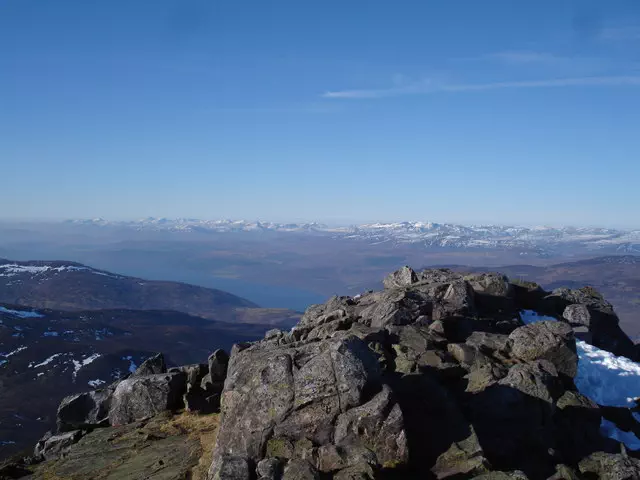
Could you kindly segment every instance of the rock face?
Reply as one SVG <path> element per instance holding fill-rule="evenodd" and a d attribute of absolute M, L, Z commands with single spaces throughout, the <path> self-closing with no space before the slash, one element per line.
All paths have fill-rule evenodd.
<path fill-rule="evenodd" d="M 544 292 L 538 285 L 513 285 L 501 274 L 464 275 L 440 268 L 417 273 L 406 266 L 384 279 L 385 290 L 352 297 L 333 297 L 326 304 L 310 306 L 292 332 L 270 331 L 262 341 L 233 347 L 221 398 L 221 422 L 209 474 L 209 479 L 383 479 L 387 478 L 488 479 L 588 478 L 640 478 L 637 461 L 616 455 L 620 446 L 600 435 L 601 408 L 577 392 L 573 379 L 578 368 L 574 330 L 587 327 L 599 341 L 617 351 L 627 342 L 615 333 L 615 313 L 601 297 L 589 290 Z M 562 320 L 523 325 L 518 312 L 529 308 Z M 611 471 L 622 472 L 627 476 L 611 477 Z M 202 382 L 216 383 L 212 374 Z"/>
<path fill-rule="evenodd" d="M 57 421 L 58 431 L 63 432 L 78 429 L 83 429 L 92 428 L 109 425 L 109 412 L 111 405 L 111 399 L 116 386 L 111 386 L 107 388 L 96 390 L 64 398 L 58 408 L 57 415 Z"/>
<path fill-rule="evenodd" d="M 165 410 L 176 410 L 182 406 L 182 398 L 186 385 L 186 374 L 179 372 L 174 373 L 159 374 L 131 377 L 120 382 L 116 388 L 112 396 L 109 418 L 112 425 L 122 425 L 154 416 Z"/>
<path fill-rule="evenodd" d="M 151 424 L 169 410 L 199 411 L 198 419 L 221 404 L 220 424 L 207 476 L 209 480 L 283 480 L 486 479 L 611 480 L 640 478 L 640 462 L 614 441 L 599 434 L 603 417 L 627 431 L 638 431 L 632 410 L 599 406 L 578 392 L 574 382 L 577 369 L 576 336 L 584 331 L 615 352 L 626 351 L 630 340 L 621 333 L 611 306 L 592 289 L 559 290 L 549 293 L 532 284 L 513 284 L 500 274 L 464 275 L 440 268 L 417 273 L 405 267 L 384 279 L 385 290 L 352 297 L 334 297 L 322 305 L 311 305 L 290 333 L 271 329 L 262 341 L 235 345 L 230 355 L 216 350 L 205 363 L 167 369 L 161 356 L 151 357 L 135 374 L 105 389 L 65 398 L 58 411 L 59 433 L 44 437 L 34 450 L 37 459 L 78 458 L 73 448 L 91 445 L 101 434 L 86 431 L 110 424 L 127 431 L 135 422 Z M 524 325 L 519 312 L 527 308 L 558 319 Z M 178 476 L 165 478 L 191 478 L 189 471 L 180 466 Z M 166 454 L 175 453 L 173 443 Z"/>

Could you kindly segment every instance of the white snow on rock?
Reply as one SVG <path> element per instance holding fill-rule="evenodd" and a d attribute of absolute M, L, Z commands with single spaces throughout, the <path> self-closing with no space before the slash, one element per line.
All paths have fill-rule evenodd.
<path fill-rule="evenodd" d="M 625 357 L 619 357 L 610 352 L 598 348 L 583 341 L 577 340 L 576 347 L 579 360 L 578 365 L 578 371 L 574 380 L 578 391 L 600 405 L 607 406 L 631 407 L 635 405 L 635 398 L 640 398 L 640 365 Z M 601 425 L 601 434 L 623 443 L 629 448 L 635 450 L 640 449 L 640 440 L 633 433 L 620 430 L 610 421 L 603 419 Z M 522 310 L 520 315 L 524 323 L 531 323 L 547 320 L 556 320 L 555 318 L 542 315 L 530 310 Z M 635 414 L 636 420 L 640 420 Z"/>
<path fill-rule="evenodd" d="M 72 374 L 74 381 L 80 369 L 87 365 L 88 365 L 94 361 L 101 356 L 101 354 L 95 353 L 79 361 L 73 360 L 74 368 L 74 370 Z"/>
<path fill-rule="evenodd" d="M 57 353 L 52 355 L 46 359 L 42 362 L 34 365 L 32 361 L 29 365 L 29 368 L 36 368 L 48 365 L 50 363 L 56 358 L 65 354 L 61 353 Z"/>
<path fill-rule="evenodd" d="M 36 266 L 12 264 L 0 265 L 0 276 L 8 277 L 20 274 L 30 274 L 35 275 L 50 272 L 75 271 L 90 270 L 86 267 L 70 266 L 64 266 L 54 267 L 46 265 L 42 266 Z"/>
<path fill-rule="evenodd" d="M 95 380 L 90 380 L 87 382 L 89 386 L 94 387 L 94 388 L 106 383 L 104 380 L 98 379 L 93 379 Z"/>
<path fill-rule="evenodd" d="M 0 353 L 0 356 L 9 357 L 14 355 L 28 348 L 25 346 L 21 346 L 16 349 L 8 353 Z"/>
<path fill-rule="evenodd" d="M 8 309 L 4 307 L 0 306 L 0 313 L 4 313 L 12 315 L 21 318 L 40 318 L 44 317 L 44 315 L 34 311 L 27 311 Z"/>

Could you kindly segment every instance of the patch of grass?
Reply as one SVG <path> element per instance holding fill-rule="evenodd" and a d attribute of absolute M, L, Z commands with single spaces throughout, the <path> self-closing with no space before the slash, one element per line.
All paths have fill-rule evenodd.
<path fill-rule="evenodd" d="M 200 415 L 196 413 L 184 412 L 172 417 L 160 427 L 160 431 L 168 435 L 180 435 L 185 434 L 191 438 L 198 440 L 200 447 L 200 458 L 197 465 L 192 470 L 192 480 L 206 480 L 208 470 L 211 465 L 214 445 L 217 437 L 219 422 L 219 414 L 214 414 Z"/>

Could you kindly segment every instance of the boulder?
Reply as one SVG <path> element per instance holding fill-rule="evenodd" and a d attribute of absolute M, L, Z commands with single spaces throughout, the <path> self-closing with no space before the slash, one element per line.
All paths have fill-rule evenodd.
<path fill-rule="evenodd" d="M 111 425 L 121 425 L 153 416 L 165 410 L 175 410 L 182 407 L 182 397 L 186 389 L 186 375 L 180 371 L 175 373 L 157 374 L 152 375 L 131 377 L 120 382 L 113 393 L 109 415 Z"/>
<path fill-rule="evenodd" d="M 65 397 L 60 404 L 57 411 L 57 427 L 59 432 L 64 432 L 73 430 L 94 428 L 109 425 L 109 413 L 113 393 L 116 388 L 116 384 L 107 388 L 95 390 Z"/>
<path fill-rule="evenodd" d="M 583 326 L 590 327 L 591 323 L 591 314 L 587 306 L 583 304 L 571 304 L 566 307 L 562 315 L 565 320 L 572 326 Z"/>
<path fill-rule="evenodd" d="M 390 388 L 386 385 L 373 399 L 361 406 L 353 408 L 338 416 L 335 428 L 334 441 L 337 446 L 365 446 L 374 452 L 379 465 L 401 465 L 407 463 L 409 454 L 403 416 L 400 407 L 393 398 Z"/>
<path fill-rule="evenodd" d="M 48 460 L 55 459 L 67 453 L 72 445 L 78 442 L 82 436 L 82 430 L 74 430 L 56 435 L 45 435 L 45 437 L 37 443 L 34 452 L 34 457 L 38 459 L 43 459 Z"/>
<path fill-rule="evenodd" d="M 388 289 L 395 288 L 401 288 L 409 286 L 418 282 L 418 278 L 414 270 L 407 266 L 405 266 L 387 276 L 383 281 L 384 288 Z"/>
<path fill-rule="evenodd" d="M 219 468 L 215 475 L 211 478 L 214 480 L 251 480 L 249 465 L 247 459 L 239 456 L 225 455 L 219 461 Z"/>
<path fill-rule="evenodd" d="M 319 472 L 306 460 L 294 459 L 289 462 L 284 469 L 284 473 L 281 480 L 319 480 L 320 478 Z"/>
<path fill-rule="evenodd" d="M 292 347 L 267 344 L 258 344 L 232 354 L 222 399 L 222 415 L 220 428 L 216 443 L 210 475 L 216 475 L 219 457 L 230 454 L 241 455 L 256 463 L 263 459 L 265 451 L 269 456 L 285 458 L 293 455 L 293 446 L 298 440 L 309 439 L 318 445 L 329 443 L 333 437 L 334 421 L 339 414 L 361 404 L 366 394 L 380 385 L 380 367 L 376 357 L 363 340 L 349 335 L 342 337 L 304 343 Z"/>
<path fill-rule="evenodd" d="M 571 378 L 576 374 L 578 361 L 574 336 L 571 327 L 563 322 L 549 321 L 542 321 L 517 328 L 509 336 L 511 343 L 511 353 L 515 358 L 525 361 L 544 359 L 550 361 L 559 372 Z"/>
<path fill-rule="evenodd" d="M 587 478 L 594 478 L 600 480 L 635 480 L 640 478 L 640 460 L 619 454 L 613 454 L 602 452 L 596 452 L 579 462 L 579 471 Z"/>
<path fill-rule="evenodd" d="M 132 377 L 136 377 L 148 375 L 159 374 L 163 374 L 167 372 L 167 369 L 163 353 L 159 353 L 154 356 L 147 359 L 139 366 L 131 376 Z"/>
<path fill-rule="evenodd" d="M 258 480 L 279 480 L 281 473 L 281 462 L 276 458 L 266 458 L 257 463 L 256 469 L 256 473 Z"/>

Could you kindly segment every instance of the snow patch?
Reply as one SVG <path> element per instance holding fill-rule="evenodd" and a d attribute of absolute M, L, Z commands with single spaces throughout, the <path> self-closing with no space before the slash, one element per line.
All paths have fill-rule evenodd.
<path fill-rule="evenodd" d="M 25 346 L 21 346 L 16 349 L 8 353 L 0 353 L 0 356 L 9 357 L 14 355 L 28 348 Z"/>
<path fill-rule="evenodd" d="M 94 379 L 96 380 L 90 380 L 87 382 L 89 386 L 94 387 L 94 388 L 106 383 L 104 380 L 98 379 Z"/>
<path fill-rule="evenodd" d="M 77 374 L 81 368 L 88 365 L 94 361 L 98 358 L 101 357 L 101 354 L 95 353 L 85 358 L 80 361 L 73 360 L 74 370 L 72 374 L 72 375 L 74 382 L 77 375 Z"/>
<path fill-rule="evenodd" d="M 578 370 L 574 380 L 578 391 L 600 405 L 619 407 L 631 407 L 635 405 L 635 399 L 640 397 L 640 365 L 625 357 L 619 357 L 610 352 L 598 348 L 583 341 L 577 340 L 576 347 L 578 358 Z M 623 443 L 632 450 L 640 449 L 640 440 L 632 433 L 623 431 L 610 421 L 603 419 L 601 425 L 601 434 Z M 557 320 L 552 317 L 542 315 L 530 310 L 522 310 L 520 315 L 524 323 L 533 323 L 546 320 Z M 640 422 L 639 416 L 634 413 L 634 418 Z"/>
<path fill-rule="evenodd" d="M 8 309 L 4 307 L 0 306 L 0 313 L 4 313 L 12 315 L 21 318 L 40 318 L 44 317 L 44 315 L 34 311 L 27 311 Z"/>
<path fill-rule="evenodd" d="M 61 353 L 57 353 L 52 355 L 40 363 L 35 365 L 31 362 L 28 367 L 29 368 L 37 368 L 48 365 L 50 363 L 56 358 L 65 354 Z"/>

